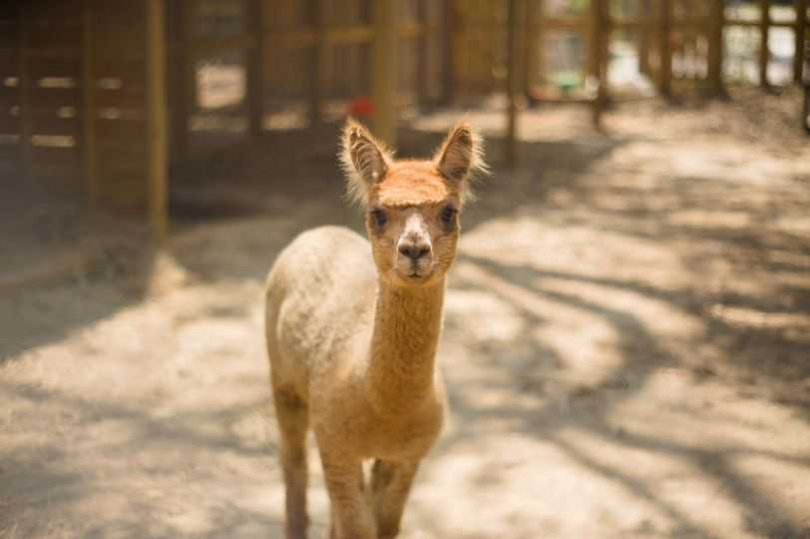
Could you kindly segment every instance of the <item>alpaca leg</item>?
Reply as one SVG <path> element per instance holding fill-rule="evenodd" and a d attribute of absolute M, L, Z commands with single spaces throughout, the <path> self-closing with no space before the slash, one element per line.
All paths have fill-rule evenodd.
<path fill-rule="evenodd" d="M 405 505 L 418 468 L 418 462 L 395 462 L 376 460 L 373 466 L 371 484 L 376 522 L 380 539 L 392 539 L 398 535 Z"/>
<path fill-rule="evenodd" d="M 373 517 L 363 492 L 362 468 L 360 462 L 344 463 L 322 453 L 323 465 L 325 480 L 331 503 L 331 512 L 330 539 L 376 539 L 375 529 Z"/>
<path fill-rule="evenodd" d="M 273 393 L 281 437 L 280 450 L 280 457 L 286 489 L 286 531 L 288 539 L 305 539 L 307 531 L 308 521 L 306 505 L 307 475 L 306 437 L 309 418 L 307 404 L 298 397 L 275 387 Z"/>

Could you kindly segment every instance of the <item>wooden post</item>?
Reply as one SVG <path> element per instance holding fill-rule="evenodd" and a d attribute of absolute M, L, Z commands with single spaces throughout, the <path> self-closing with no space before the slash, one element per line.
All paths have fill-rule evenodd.
<path fill-rule="evenodd" d="M 650 55 L 650 28 L 649 23 L 651 16 L 651 11 L 650 0 L 641 0 L 640 7 L 640 15 L 642 22 L 639 38 L 639 59 L 638 66 L 639 72 L 649 76 L 651 71 L 649 59 Z"/>
<path fill-rule="evenodd" d="M 442 23 L 442 31 L 444 43 L 443 52 L 444 52 L 443 63 L 442 94 L 442 99 L 445 104 L 451 103 L 454 97 L 455 90 L 454 85 L 455 55 L 455 21 L 456 17 L 455 6 L 455 0 L 444 0 L 443 6 Z"/>
<path fill-rule="evenodd" d="M 597 84 L 597 92 L 593 104 L 593 124 L 600 129 L 602 115 L 607 105 L 608 94 L 609 43 L 611 30 L 610 7 L 607 0 L 592 0 L 593 38 L 595 69 Z"/>
<path fill-rule="evenodd" d="M 397 64 L 398 20 L 395 0 L 378 0 L 374 3 L 373 12 L 374 25 L 373 92 L 374 111 L 373 116 L 373 127 L 376 135 L 392 148 L 396 146 L 396 132 L 398 101 L 398 68 Z"/>
<path fill-rule="evenodd" d="M 808 0 L 796 0 L 796 16 L 795 39 L 794 72 L 794 82 L 801 84 L 803 77 L 803 66 L 805 61 L 806 47 L 805 42 L 808 22 L 807 15 Z"/>
<path fill-rule="evenodd" d="M 723 73 L 724 51 L 723 33 L 725 24 L 724 5 L 724 0 L 711 0 L 710 9 L 710 26 L 708 60 L 708 79 L 712 96 L 717 97 L 724 95 Z"/>
<path fill-rule="evenodd" d="M 761 17 L 760 22 L 761 44 L 759 54 L 759 63 L 760 85 L 764 88 L 769 88 L 768 68 L 770 52 L 769 47 L 770 23 L 771 23 L 770 14 L 770 0 L 760 0 Z"/>
<path fill-rule="evenodd" d="M 672 74 L 672 56 L 671 37 L 672 15 L 672 4 L 671 0 L 661 0 L 661 10 L 660 51 L 660 67 L 661 71 L 659 85 L 661 94 L 667 98 L 671 98 L 672 94 L 672 88 L 671 84 Z"/>
<path fill-rule="evenodd" d="M 519 116 L 518 111 L 518 99 L 521 92 L 519 71 L 521 64 L 520 60 L 521 44 L 522 0 L 509 0 L 508 9 L 508 53 L 507 76 L 507 93 L 508 99 L 506 145 L 506 160 L 509 166 L 513 166 L 517 163 L 518 125 Z"/>
<path fill-rule="evenodd" d="M 310 125 L 319 125 L 323 119 L 324 101 L 326 81 L 325 69 L 328 50 L 328 43 L 326 39 L 326 0 L 314 0 L 314 27 L 316 35 L 316 40 L 310 74 Z"/>
<path fill-rule="evenodd" d="M 542 0 L 537 0 L 533 1 L 529 1 L 526 10 L 526 54 L 525 58 L 526 64 L 525 86 L 524 91 L 528 96 L 532 96 L 534 88 L 543 72 L 541 68 L 543 59 L 542 53 L 543 35 L 542 16 L 543 18 L 543 4 Z"/>
<path fill-rule="evenodd" d="M 144 0 L 146 4 L 146 69 L 147 79 L 146 92 L 147 145 L 148 165 L 148 203 L 149 221 L 158 240 L 164 240 L 168 231 L 168 183 L 166 86 L 165 7 L 164 0 Z"/>
<path fill-rule="evenodd" d="M 252 38 L 252 48 L 249 54 L 248 65 L 248 108 L 250 132 L 252 138 L 256 138 L 260 136 L 263 130 L 264 110 L 264 8 L 265 0 L 248 0 L 247 23 L 251 30 Z"/>
<path fill-rule="evenodd" d="M 586 73 L 593 81 L 597 81 L 599 76 L 599 33 L 597 11 L 597 0 L 592 0 L 590 6 L 587 28 L 588 36 L 587 42 Z"/>
<path fill-rule="evenodd" d="M 428 98 L 430 93 L 430 63 L 428 43 L 430 36 L 428 29 L 430 22 L 428 0 L 418 0 L 417 7 L 417 18 L 420 29 L 417 45 L 417 93 L 418 101 L 420 105 L 424 104 Z"/>
<path fill-rule="evenodd" d="M 82 61 L 82 86 L 83 130 L 82 143 L 87 205 L 92 210 L 97 209 L 98 199 L 98 182 L 96 168 L 95 146 L 96 142 L 95 126 L 96 122 L 95 95 L 95 81 L 93 61 L 93 26 L 92 5 L 94 0 L 84 0 L 82 18 L 82 38 L 83 42 Z"/>

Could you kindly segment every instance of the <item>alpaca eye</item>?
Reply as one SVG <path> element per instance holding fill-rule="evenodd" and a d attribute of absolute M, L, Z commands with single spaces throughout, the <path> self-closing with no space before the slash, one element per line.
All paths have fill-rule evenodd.
<path fill-rule="evenodd" d="M 388 218 L 384 210 L 378 208 L 371 210 L 370 214 L 373 221 L 376 226 L 381 229 L 387 224 Z"/>
<path fill-rule="evenodd" d="M 442 210 L 441 217 L 442 222 L 448 227 L 453 225 L 455 216 L 459 212 L 455 208 L 451 206 L 447 206 Z"/>

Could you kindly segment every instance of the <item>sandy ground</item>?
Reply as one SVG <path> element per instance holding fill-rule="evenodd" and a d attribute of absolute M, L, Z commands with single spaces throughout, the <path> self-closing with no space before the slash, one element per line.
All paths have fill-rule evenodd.
<path fill-rule="evenodd" d="M 786 97 L 754 97 L 727 104 L 672 109 L 655 102 L 624 107 L 608 117 L 606 135 L 589 129 L 586 110 L 546 109 L 527 113 L 522 129 L 523 166 L 511 172 L 498 165 L 499 141 L 491 142 L 495 175 L 480 186 L 480 199 L 465 216 L 462 247 L 451 278 L 440 363 L 449 385 L 451 406 L 447 430 L 420 473 L 404 522 L 405 538 L 439 538 L 810 537 L 810 149 L 794 130 L 796 95 Z M 323 142 L 276 135 L 263 146 L 185 171 L 207 186 L 209 207 L 177 205 L 178 223 L 168 249 L 159 252 L 124 243 L 102 249 L 99 260 L 54 283 L 0 291 L 0 537 L 281 537 L 283 489 L 275 457 L 277 442 L 262 340 L 261 280 L 281 247 L 302 229 L 325 223 L 361 225 L 357 213 L 343 205 L 331 134 Z M 432 144 L 455 115 L 444 112 L 423 117 L 402 134 L 405 155 Z M 318 462 L 313 460 L 310 504 L 314 537 L 325 537 L 328 506 Z M 230 213 L 215 205 L 226 191 L 261 214 L 200 222 L 200 216 Z M 494 135 L 502 118 L 494 113 L 473 113 L 470 119 Z M 304 142 L 306 151 L 290 151 L 289 145 Z"/>

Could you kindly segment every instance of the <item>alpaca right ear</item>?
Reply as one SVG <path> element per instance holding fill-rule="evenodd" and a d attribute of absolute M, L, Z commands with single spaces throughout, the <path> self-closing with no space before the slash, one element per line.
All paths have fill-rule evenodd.
<path fill-rule="evenodd" d="M 469 179 L 477 173 L 485 173 L 489 170 L 483 159 L 483 142 L 475 130 L 467 122 L 461 122 L 451 130 L 434 158 L 434 162 L 437 169 L 446 179 L 457 186 L 465 198 L 470 196 L 468 187 Z"/>
<path fill-rule="evenodd" d="M 347 177 L 349 195 L 354 200 L 363 203 L 367 203 L 367 192 L 370 187 L 382 180 L 392 163 L 392 156 L 385 148 L 383 144 L 377 141 L 364 126 L 349 118 L 346 123 L 342 135 L 340 160 Z"/>

